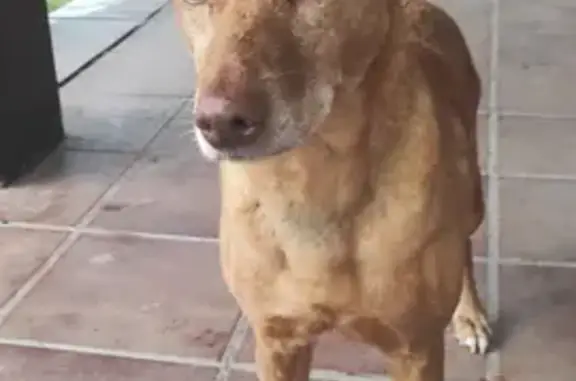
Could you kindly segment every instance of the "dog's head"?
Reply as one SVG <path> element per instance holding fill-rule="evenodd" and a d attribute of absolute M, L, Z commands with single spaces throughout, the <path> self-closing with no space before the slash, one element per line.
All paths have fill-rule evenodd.
<path fill-rule="evenodd" d="M 186 35 L 192 46 L 197 72 L 197 89 L 195 102 L 196 134 L 202 153 L 209 158 L 252 159 L 274 155 L 301 145 L 312 135 L 330 112 L 337 93 L 357 84 L 364 76 L 369 65 L 378 53 L 389 24 L 389 4 L 393 0 L 174 0 Z"/>

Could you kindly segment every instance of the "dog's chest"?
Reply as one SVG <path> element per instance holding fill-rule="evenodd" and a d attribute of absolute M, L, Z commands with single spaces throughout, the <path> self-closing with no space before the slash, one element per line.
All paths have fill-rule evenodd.
<path fill-rule="evenodd" d="M 257 299 L 271 299 L 282 300 L 288 304 L 299 304 L 322 303 L 336 289 L 350 289 L 353 282 L 354 254 L 355 250 L 353 242 L 353 220 L 337 213 L 338 207 L 343 205 L 341 200 L 349 195 L 340 194 L 335 201 L 334 192 L 320 199 L 298 198 L 285 193 L 272 192 L 263 194 L 251 193 L 257 197 L 235 198 L 224 202 L 221 224 L 222 252 L 224 273 L 233 289 L 250 290 L 245 292 L 261 295 Z"/>
<path fill-rule="evenodd" d="M 337 221 L 322 218 L 311 211 L 297 213 L 298 218 L 291 215 L 292 211 L 285 213 L 267 211 L 265 205 L 260 205 L 261 210 L 245 220 L 234 220 L 234 225 L 227 223 L 224 229 L 224 237 L 222 249 L 224 275 L 229 286 L 245 310 L 264 316 L 281 316 L 299 321 L 310 321 L 311 326 L 317 323 L 315 309 L 320 308 L 334 313 L 334 320 L 325 323 L 335 327 L 343 323 L 342 318 L 360 313 L 368 313 L 376 306 L 380 306 L 383 300 L 393 299 L 398 287 L 403 284 L 401 292 L 412 286 L 397 280 L 399 275 L 413 278 L 409 273 L 416 268 L 405 265 L 402 253 L 405 244 L 389 241 L 385 242 L 375 237 L 381 235 L 376 226 L 368 232 L 361 232 L 355 218 Z"/>
<path fill-rule="evenodd" d="M 369 297 L 365 289 L 382 289 L 388 286 L 387 278 L 400 266 L 404 244 L 410 237 L 399 237 L 396 233 L 407 236 L 411 230 L 402 231 L 404 226 L 410 227 L 412 218 L 402 215 L 406 210 L 419 216 L 424 210 L 413 211 L 418 200 L 410 198 L 411 208 L 398 207 L 390 209 L 388 203 L 398 204 L 398 197 L 376 196 L 368 183 L 366 173 L 361 166 L 327 168 L 325 172 L 319 171 L 273 176 L 251 177 L 240 171 L 228 171 L 224 173 L 222 185 L 223 197 L 221 227 L 221 250 L 224 275 L 233 292 L 238 298 L 261 306 L 270 303 L 276 308 L 281 301 L 282 309 L 304 311 L 314 304 L 347 309 L 360 305 L 361 300 Z M 366 275 L 374 273 L 378 269 L 374 281 L 366 282 Z M 381 239 L 389 235 L 386 231 L 394 232 L 394 239 Z M 396 211 L 392 220 L 387 214 L 390 210 Z M 381 195 L 386 193 L 385 187 L 380 187 Z M 394 250 L 394 256 L 387 255 Z M 419 240 L 412 237 L 411 242 Z"/>
<path fill-rule="evenodd" d="M 279 308 L 286 311 L 307 311 L 311 306 L 319 305 L 338 310 L 354 309 L 360 306 L 364 288 L 366 269 L 374 264 L 379 268 L 378 281 L 388 278 L 386 272 L 398 267 L 391 261 L 382 264 L 381 259 L 386 256 L 386 244 L 380 242 L 373 244 L 370 235 L 379 235 L 378 228 L 362 230 L 357 215 L 336 216 L 320 212 L 314 205 L 291 202 L 281 203 L 277 200 L 264 199 L 255 200 L 249 212 L 224 215 L 222 230 L 222 252 L 225 277 L 235 294 L 241 298 L 251 300 L 260 305 L 272 303 L 274 309 Z M 363 238 L 358 234 L 367 234 Z"/>
<path fill-rule="evenodd" d="M 321 274 L 331 273 L 340 270 L 348 264 L 355 251 L 355 246 L 352 240 L 354 228 L 354 221 L 350 218 L 331 213 L 312 203 L 299 203 L 292 200 L 287 200 L 283 202 L 274 201 L 272 206 L 267 207 L 266 200 L 260 200 L 260 209 L 255 213 L 254 230 L 269 243 L 271 247 L 275 247 L 277 254 L 285 257 L 287 269 L 297 274 L 307 274 L 317 277 Z"/>

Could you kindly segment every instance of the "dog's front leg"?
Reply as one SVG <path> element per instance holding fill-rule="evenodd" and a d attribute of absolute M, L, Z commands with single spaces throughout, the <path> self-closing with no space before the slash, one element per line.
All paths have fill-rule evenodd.
<path fill-rule="evenodd" d="M 312 357 L 313 347 L 311 343 L 302 344 L 291 338 L 273 338 L 255 329 L 256 355 L 256 361 L 258 377 L 260 381 L 308 381 Z"/>
<path fill-rule="evenodd" d="M 436 335 L 431 334 L 429 339 L 425 342 L 411 348 L 407 352 L 391 354 L 390 359 L 390 373 L 394 381 L 444 381 L 444 339 L 443 330 L 439 329 Z"/>

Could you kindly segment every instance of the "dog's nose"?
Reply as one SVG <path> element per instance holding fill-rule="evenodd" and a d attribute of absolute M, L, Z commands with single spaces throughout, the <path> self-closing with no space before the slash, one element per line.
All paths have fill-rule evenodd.
<path fill-rule="evenodd" d="M 205 138 L 214 148 L 221 149 L 233 149 L 252 144 L 256 141 L 263 131 L 262 121 L 257 120 L 246 111 L 237 105 L 221 97 L 207 95 L 199 98 L 196 108 L 196 126 L 202 133 Z"/>

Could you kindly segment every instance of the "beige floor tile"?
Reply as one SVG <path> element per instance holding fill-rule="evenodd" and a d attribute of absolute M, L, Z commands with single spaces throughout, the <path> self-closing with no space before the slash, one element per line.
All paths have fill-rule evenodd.
<path fill-rule="evenodd" d="M 221 355 L 237 318 L 238 311 L 221 278 L 216 244 L 197 244 L 133 239 L 120 236 L 116 238 L 82 238 L 19 306 L 0 329 L 0 336 L 150 353 L 216 358 Z"/>

